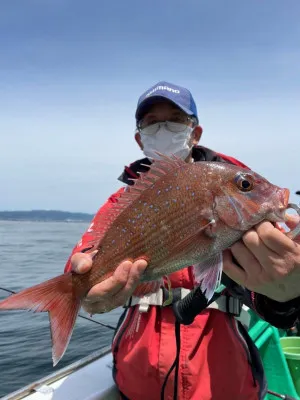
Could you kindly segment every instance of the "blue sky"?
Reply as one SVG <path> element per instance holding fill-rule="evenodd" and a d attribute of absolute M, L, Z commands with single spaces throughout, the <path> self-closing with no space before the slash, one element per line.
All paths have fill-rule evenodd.
<path fill-rule="evenodd" d="M 101 0 L 80 1 L 74 0 L 12 0 L 0 4 L 0 180 L 2 191 L 0 198 L 0 210 L 33 209 L 39 208 L 94 212 L 120 184 L 117 179 L 125 165 L 143 156 L 133 139 L 135 105 L 140 94 L 161 79 L 188 87 L 192 92 L 197 103 L 200 121 L 204 129 L 201 144 L 238 158 L 275 183 L 289 188 L 293 192 L 300 188 L 299 176 L 300 120 L 300 4 L 298 0 L 205 1 L 197 0 L 171 0 L 146 2 L 129 0 L 105 2 Z"/>

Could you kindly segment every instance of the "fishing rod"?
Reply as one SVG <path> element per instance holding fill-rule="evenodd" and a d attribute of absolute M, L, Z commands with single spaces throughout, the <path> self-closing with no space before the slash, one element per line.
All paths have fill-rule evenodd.
<path fill-rule="evenodd" d="M 296 400 L 295 398 L 291 397 L 288 395 L 278 393 L 271 390 L 268 390 L 268 394 L 270 394 L 282 400 Z M 80 314 L 78 314 L 79 317 L 87 320 L 100 325 L 109 329 L 116 330 L 116 327 L 96 321 L 90 318 L 84 316 Z M 12 290 L 1 287 L 0 286 L 0 290 L 4 291 L 11 294 L 16 294 L 16 292 Z M 300 195 L 300 190 L 299 193 Z"/>
<path fill-rule="evenodd" d="M 107 328 L 112 330 L 116 330 L 116 327 L 115 327 L 111 325 L 100 322 L 92 319 L 80 314 L 78 314 L 79 317 L 86 320 L 93 322 Z M 0 287 L 0 290 L 2 290 L 8 293 L 12 294 L 16 294 L 16 292 L 6 288 Z"/>
<path fill-rule="evenodd" d="M 271 390 L 268 390 L 268 394 L 270 394 L 274 396 L 283 400 L 296 400 L 295 398 L 288 395 L 283 395 L 278 393 Z"/>

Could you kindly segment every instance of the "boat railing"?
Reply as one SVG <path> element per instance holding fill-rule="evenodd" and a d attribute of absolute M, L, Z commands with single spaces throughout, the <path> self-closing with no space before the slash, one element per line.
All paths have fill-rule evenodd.
<path fill-rule="evenodd" d="M 71 374 L 87 365 L 111 352 L 111 346 L 108 346 L 96 351 L 85 357 L 67 366 L 32 383 L 16 391 L 1 398 L 1 400 L 19 400 L 27 396 L 36 392 L 44 385 L 48 385 L 65 377 L 66 376 Z"/>

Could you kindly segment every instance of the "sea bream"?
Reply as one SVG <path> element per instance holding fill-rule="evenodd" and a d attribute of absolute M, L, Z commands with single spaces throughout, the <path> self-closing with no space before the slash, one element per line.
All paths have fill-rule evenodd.
<path fill-rule="evenodd" d="M 28 309 L 38 312 L 48 311 L 51 329 L 53 361 L 55 366 L 63 355 L 68 345 L 82 300 L 93 286 L 111 276 L 119 264 L 126 259 L 134 261 L 140 258 L 147 259 L 148 266 L 142 278 L 140 293 L 152 290 L 163 277 L 187 266 L 194 266 L 194 275 L 208 299 L 212 296 L 222 272 L 222 251 L 228 248 L 241 238 L 244 232 L 265 219 L 273 222 L 284 221 L 285 210 L 288 206 L 289 190 L 275 186 L 256 173 L 231 164 L 216 162 L 205 162 L 187 163 L 175 157 L 166 157 L 161 155 L 161 159 L 154 161 L 147 173 L 142 174 L 137 181 L 124 192 L 101 222 L 93 226 L 94 238 L 91 251 L 98 250 L 94 258 L 92 268 L 88 273 L 81 275 L 72 272 L 64 274 L 15 294 L 0 302 L 0 309 Z M 300 231 L 298 226 L 294 231 L 289 233 L 291 237 Z"/>

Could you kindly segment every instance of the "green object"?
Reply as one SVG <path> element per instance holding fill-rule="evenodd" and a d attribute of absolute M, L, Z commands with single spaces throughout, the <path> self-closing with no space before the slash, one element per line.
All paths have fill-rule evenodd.
<path fill-rule="evenodd" d="M 299 400 L 300 398 L 296 391 L 293 379 L 291 375 L 287 361 L 282 349 L 280 340 L 286 337 L 286 332 L 277 329 L 261 319 L 251 310 L 247 310 L 251 317 L 249 329 L 248 333 L 254 342 L 260 354 L 264 367 L 269 390 L 285 395 L 289 395 Z M 274 400 L 277 398 L 270 394 L 265 397 L 265 400 Z"/>
<path fill-rule="evenodd" d="M 293 337 L 285 337 L 280 339 L 280 343 L 288 365 L 296 390 L 300 397 L 300 337 L 291 336 Z"/>
<path fill-rule="evenodd" d="M 168 276 L 166 276 L 168 287 L 168 299 L 165 300 L 163 304 L 163 308 L 164 307 L 172 304 L 173 300 L 173 294 L 171 284 L 171 282 Z"/>
<path fill-rule="evenodd" d="M 219 293 L 222 292 L 225 288 L 226 290 L 226 286 L 222 284 L 221 284 L 216 288 L 215 293 Z"/>
<path fill-rule="evenodd" d="M 256 315 L 252 310 L 249 310 L 248 313 L 250 313 L 251 318 L 250 323 L 249 330 L 248 332 L 253 341 L 255 342 L 262 333 L 270 326 L 269 323 L 266 322 L 258 317 L 257 313 Z"/>

